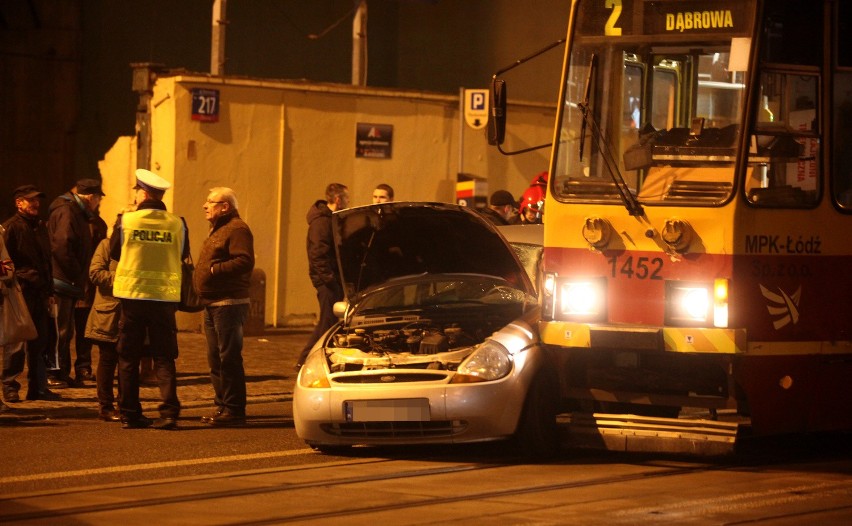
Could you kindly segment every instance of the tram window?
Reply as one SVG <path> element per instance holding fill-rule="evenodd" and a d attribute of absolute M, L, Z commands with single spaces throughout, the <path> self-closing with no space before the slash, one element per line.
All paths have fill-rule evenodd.
<path fill-rule="evenodd" d="M 818 77 L 814 75 L 763 72 L 761 78 L 758 114 L 749 155 L 750 176 L 746 182 L 746 190 L 749 200 L 756 205 L 774 207 L 801 207 L 814 205 L 818 197 L 819 165 L 819 140 L 817 116 L 817 101 Z"/>
<path fill-rule="evenodd" d="M 832 192 L 837 203 L 846 210 L 852 211 L 852 71 L 848 68 L 852 68 L 852 1 L 836 3 L 837 14 L 833 18 L 838 26 L 834 33 L 837 37 L 836 54 L 836 64 L 838 68 L 835 73 L 833 90 L 834 96 L 834 122 L 832 170 Z"/>
<path fill-rule="evenodd" d="M 659 65 L 654 67 L 653 74 L 653 94 L 651 123 L 656 130 L 665 130 L 675 127 L 677 118 L 676 111 L 678 104 L 676 97 L 678 91 L 678 65 L 673 61 L 665 61 Z"/>
<path fill-rule="evenodd" d="M 852 71 L 835 74 L 835 84 L 834 88 L 835 98 L 834 124 L 833 190 L 836 200 L 842 207 L 852 210 Z"/>
<path fill-rule="evenodd" d="M 790 0 L 783 2 L 765 2 L 765 22 L 763 28 L 763 42 L 761 53 L 761 62 L 818 66 L 822 64 L 823 50 L 822 42 L 817 38 L 808 39 L 805 35 L 822 35 L 823 16 L 821 5 L 810 0 Z"/>
<path fill-rule="evenodd" d="M 841 67 L 852 68 L 852 2 L 844 1 L 846 2 L 837 2 L 838 13 L 834 18 L 837 22 L 837 29 L 835 33 L 837 36 L 837 65 Z"/>

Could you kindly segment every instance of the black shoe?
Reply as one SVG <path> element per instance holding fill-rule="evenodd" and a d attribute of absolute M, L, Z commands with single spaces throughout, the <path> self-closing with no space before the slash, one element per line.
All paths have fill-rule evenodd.
<path fill-rule="evenodd" d="M 3 397 L 5 402 L 12 403 L 16 403 L 20 402 L 20 398 L 19 394 L 17 390 L 8 390 L 4 392 Z"/>
<path fill-rule="evenodd" d="M 96 382 L 96 377 L 88 370 L 82 370 L 77 373 L 75 378 L 77 383 L 90 382 Z"/>
<path fill-rule="evenodd" d="M 50 388 L 63 388 L 70 387 L 68 383 L 58 378 L 54 377 L 49 377 L 47 380 L 47 386 Z"/>
<path fill-rule="evenodd" d="M 141 416 L 133 418 L 121 417 L 122 427 L 124 429 L 137 429 L 146 428 L 151 426 L 153 422 L 152 420 L 144 416 Z"/>
<path fill-rule="evenodd" d="M 171 430 L 177 428 L 177 419 L 170 417 L 163 417 L 159 418 L 153 422 L 152 427 L 156 429 L 167 430 Z"/>
<path fill-rule="evenodd" d="M 209 424 L 216 427 L 229 427 L 244 426 L 246 423 L 246 417 L 226 413 L 222 413 L 212 418 Z"/>
<path fill-rule="evenodd" d="M 42 392 L 28 392 L 26 398 L 28 400 L 36 400 L 57 401 L 61 401 L 63 397 L 47 389 Z"/>
<path fill-rule="evenodd" d="M 200 420 L 201 420 L 202 423 L 209 424 L 217 417 L 223 414 L 225 410 L 225 409 L 220 407 L 217 410 L 213 415 L 206 416 L 202 416 Z"/>
<path fill-rule="evenodd" d="M 103 409 L 99 412 L 99 418 L 104 421 L 109 422 L 117 422 L 121 421 L 121 416 L 119 411 L 112 409 L 107 408 Z"/>

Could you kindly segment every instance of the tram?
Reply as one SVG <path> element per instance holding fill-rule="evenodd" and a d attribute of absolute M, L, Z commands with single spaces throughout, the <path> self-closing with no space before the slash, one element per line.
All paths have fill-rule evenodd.
<path fill-rule="evenodd" d="M 614 449 L 692 451 L 704 447 L 720 452 L 744 436 L 852 429 L 852 2 L 840 0 L 575 0 L 571 3 L 545 210 L 541 338 L 559 364 L 560 390 L 573 439 Z"/>

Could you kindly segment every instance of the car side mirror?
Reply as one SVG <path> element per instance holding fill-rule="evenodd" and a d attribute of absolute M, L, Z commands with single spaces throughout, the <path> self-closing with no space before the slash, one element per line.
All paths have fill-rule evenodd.
<path fill-rule="evenodd" d="M 345 315 L 348 308 L 348 302 L 344 301 L 334 302 L 333 308 L 333 312 L 336 317 L 340 319 L 343 319 Z"/>

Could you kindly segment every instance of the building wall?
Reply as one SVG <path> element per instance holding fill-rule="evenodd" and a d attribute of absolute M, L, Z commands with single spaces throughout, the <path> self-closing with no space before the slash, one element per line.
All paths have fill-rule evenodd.
<path fill-rule="evenodd" d="M 208 230 L 201 207 L 210 187 L 227 185 L 237 191 L 240 213 L 254 231 L 257 266 L 266 273 L 266 324 L 283 325 L 313 323 L 317 307 L 314 290 L 309 281 L 305 247 L 307 209 L 318 199 L 322 199 L 327 183 L 338 182 L 349 186 L 352 206 L 368 205 L 374 185 L 384 182 L 394 187 L 397 200 L 455 202 L 455 186 L 459 171 L 487 180 L 490 192 L 504 187 L 519 197 L 533 176 L 545 167 L 547 151 L 507 158 L 488 145 L 483 131 L 460 126 L 458 96 L 414 91 L 384 90 L 338 85 L 180 75 L 158 78 L 151 101 L 152 170 L 174 183 L 174 190 L 166 193 L 166 206 L 187 219 L 193 251 L 196 256 Z M 512 122 L 507 145 L 511 149 L 550 141 L 553 115 L 550 104 L 509 105 Z M 104 217 L 111 218 L 128 199 L 133 169 L 123 170 L 129 141 L 120 139 L 101 165 L 109 195 L 126 191 L 124 198 L 107 199 L 102 205 Z M 356 124 L 360 122 L 393 125 L 392 153 L 390 159 L 356 158 Z M 216 124 L 191 120 L 191 88 L 217 89 L 220 93 L 220 115 Z"/>

